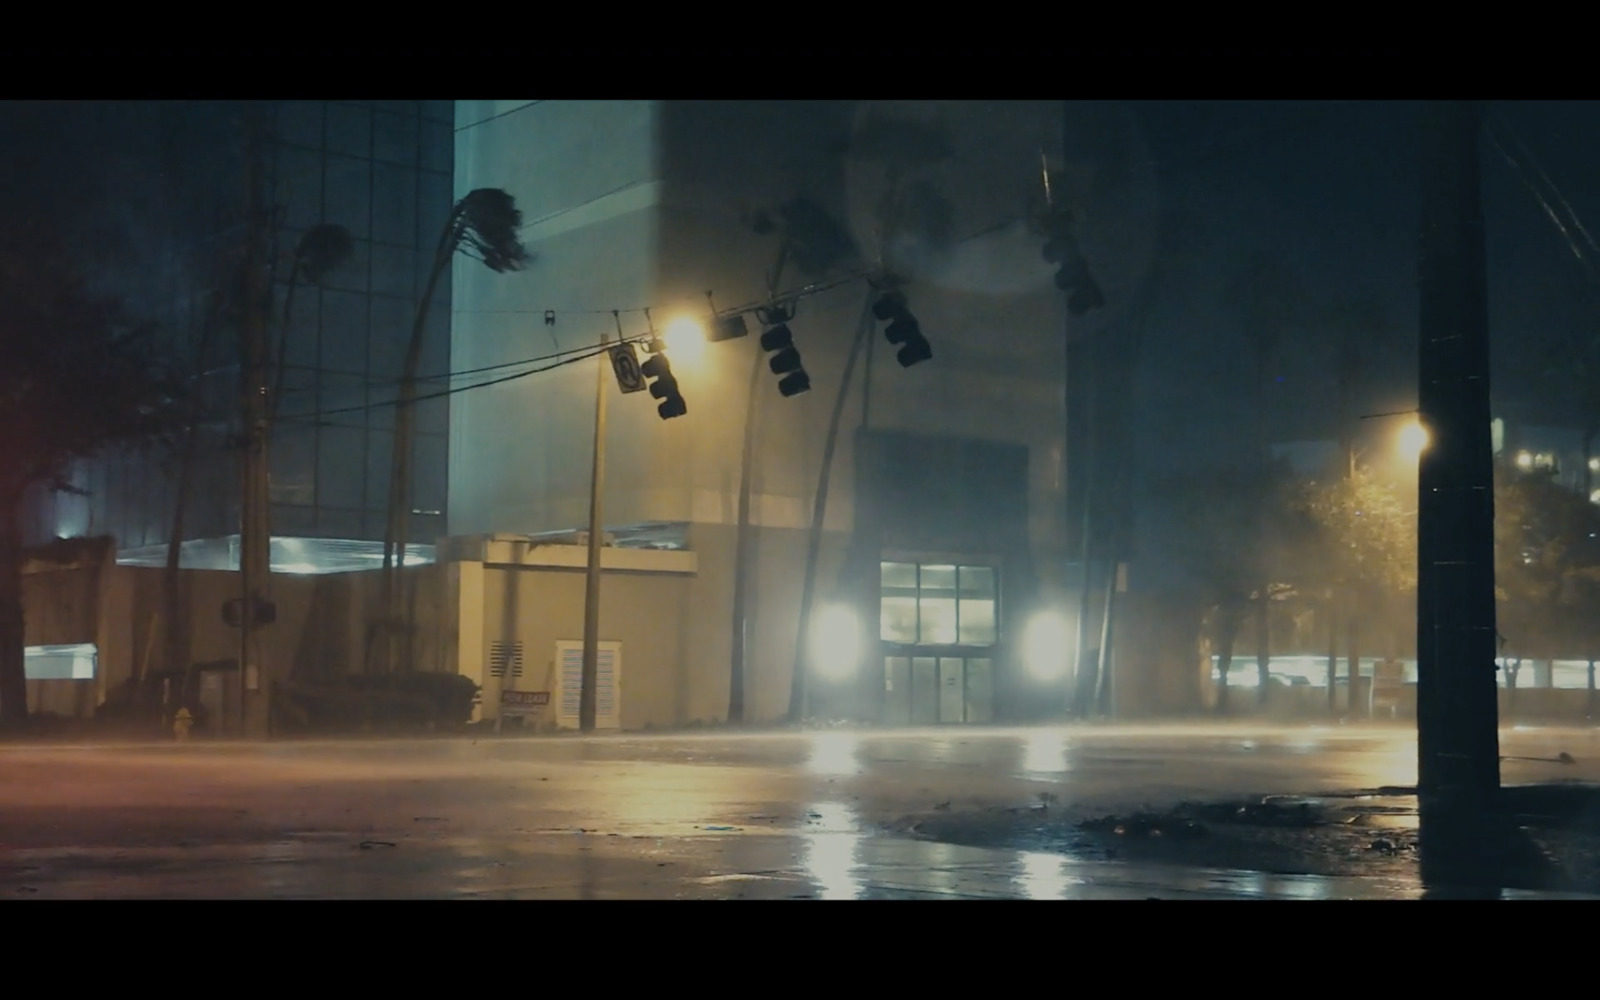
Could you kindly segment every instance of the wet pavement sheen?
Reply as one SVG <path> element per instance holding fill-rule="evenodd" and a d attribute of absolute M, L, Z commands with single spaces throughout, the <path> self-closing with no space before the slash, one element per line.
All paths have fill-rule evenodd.
<path fill-rule="evenodd" d="M 1406 838 L 1414 839 L 1414 799 L 1392 794 L 1358 800 L 1358 790 L 1411 785 L 1415 778 L 1414 734 L 1402 728 L 1115 727 L 478 739 L 378 740 L 247 744 L 0 748 L 0 894 L 12 898 L 980 899 L 1419 898 L 1426 894 Z M 1253 840 L 1218 837 L 1178 854 L 1117 850 L 1117 834 L 1085 839 L 1078 826 L 1085 819 L 1192 802 L 1259 801 L 1265 796 L 1301 796 L 1349 812 L 1349 826 L 1313 836 L 1324 858 L 1305 861 L 1295 833 L 1274 833 L 1274 854 Z M 1600 778 L 1600 737 L 1592 730 L 1506 731 L 1503 753 L 1547 760 L 1506 761 L 1503 778 L 1509 783 Z"/>

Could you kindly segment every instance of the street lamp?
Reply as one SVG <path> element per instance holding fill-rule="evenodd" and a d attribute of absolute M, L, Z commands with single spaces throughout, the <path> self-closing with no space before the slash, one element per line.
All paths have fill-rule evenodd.
<path fill-rule="evenodd" d="M 674 364 L 687 365 L 694 365 L 703 358 L 708 340 L 705 326 L 701 322 L 690 316 L 684 316 L 673 320 L 665 328 L 662 334 L 662 339 L 666 346 L 666 352 Z"/>
<path fill-rule="evenodd" d="M 1399 444 L 1402 454 L 1409 463 L 1414 463 L 1420 460 L 1421 454 L 1426 450 L 1430 443 L 1431 437 L 1428 430 L 1419 420 L 1406 425 L 1401 429 L 1399 437 Z"/>

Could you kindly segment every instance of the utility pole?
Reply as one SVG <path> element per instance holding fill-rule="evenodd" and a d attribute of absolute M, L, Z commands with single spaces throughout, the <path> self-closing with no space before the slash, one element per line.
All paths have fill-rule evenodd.
<path fill-rule="evenodd" d="M 1418 589 L 1418 776 L 1421 801 L 1479 813 L 1497 796 L 1500 782 L 1497 724 L 1493 482 L 1484 234 L 1480 189 L 1479 138 L 1484 112 L 1483 102 L 1428 102 L 1423 119 L 1422 210 L 1419 250 L 1420 326 L 1419 413 L 1432 441 L 1420 457 Z"/>
<path fill-rule="evenodd" d="M 267 386 L 267 287 L 266 208 L 263 198 L 263 164 L 266 136 L 259 106 L 246 106 L 247 243 L 244 256 L 244 299 L 240 313 L 243 435 L 240 543 L 240 623 L 239 734 L 248 734 L 250 694 L 259 689 L 261 662 L 257 610 L 266 597 L 270 571 L 270 541 L 267 445 L 268 411 Z"/>
<path fill-rule="evenodd" d="M 579 706 L 579 726 L 581 732 L 592 732 L 596 725 L 596 703 L 598 671 L 598 648 L 606 422 L 607 378 L 610 365 L 609 354 L 603 350 L 597 357 L 595 420 L 585 590 L 583 650 Z M 623 340 L 619 316 L 614 313 L 618 326 L 618 341 Z M 609 339 L 602 334 L 602 347 Z"/>
<path fill-rule="evenodd" d="M 746 589 L 750 555 L 750 516 L 756 399 L 765 358 L 765 354 L 756 347 L 749 384 L 743 438 L 735 547 L 732 647 L 728 722 L 743 722 L 745 707 L 745 678 L 748 654 L 748 617 Z"/>

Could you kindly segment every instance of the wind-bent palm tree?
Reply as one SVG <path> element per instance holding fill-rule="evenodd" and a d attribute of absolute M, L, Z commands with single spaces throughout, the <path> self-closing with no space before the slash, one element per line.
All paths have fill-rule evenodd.
<path fill-rule="evenodd" d="M 399 582 L 405 559 L 411 504 L 411 468 L 414 446 L 414 405 L 417 401 L 418 372 L 428 312 L 438 284 L 458 251 L 478 260 L 497 273 L 519 270 L 531 259 L 520 239 L 522 217 L 513 197 L 502 189 L 482 188 L 473 190 L 456 203 L 446 221 L 437 244 L 430 273 L 418 305 L 402 369 L 396 408 L 383 563 L 384 632 L 391 634 L 397 627 L 410 636 L 409 602 L 402 599 Z M 397 669 L 392 642 L 386 642 L 386 669 L 392 673 Z M 369 662 L 372 648 L 369 638 Z"/>

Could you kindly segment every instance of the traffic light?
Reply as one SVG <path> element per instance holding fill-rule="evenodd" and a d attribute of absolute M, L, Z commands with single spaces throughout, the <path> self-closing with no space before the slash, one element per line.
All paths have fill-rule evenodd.
<path fill-rule="evenodd" d="M 889 321 L 884 335 L 891 345 L 898 345 L 897 360 L 904 368 L 932 358 L 931 346 L 920 330 L 920 324 L 910 312 L 905 298 L 898 293 L 890 292 L 882 296 L 873 306 L 874 317 L 880 321 Z"/>
<path fill-rule="evenodd" d="M 773 355 L 769 361 L 770 371 L 781 377 L 778 386 L 780 393 L 787 398 L 808 391 L 811 387 L 809 376 L 803 368 L 800 355 L 794 344 L 792 333 L 786 322 L 782 322 L 762 332 L 760 343 L 762 350 Z"/>
<path fill-rule="evenodd" d="M 650 357 L 640 364 L 640 372 L 646 379 L 651 380 L 649 390 L 652 396 L 661 401 L 657 411 L 663 420 L 685 415 L 687 411 L 686 402 L 682 396 L 661 342 L 653 341 L 649 344 Z"/>
<path fill-rule="evenodd" d="M 1043 259 L 1048 263 L 1059 265 L 1054 280 L 1057 288 L 1067 293 L 1068 310 L 1071 315 L 1078 316 L 1105 305 L 1103 293 L 1091 274 L 1072 233 L 1072 215 L 1063 208 L 1054 212 L 1045 219 L 1046 240 L 1042 249 Z"/>

